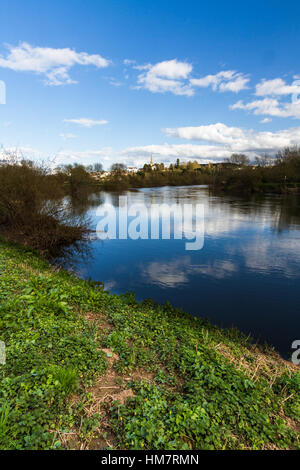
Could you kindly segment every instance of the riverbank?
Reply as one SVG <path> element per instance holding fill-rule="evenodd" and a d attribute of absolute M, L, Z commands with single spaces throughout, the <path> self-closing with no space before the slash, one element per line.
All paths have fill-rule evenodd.
<path fill-rule="evenodd" d="M 161 306 L 151 302 L 137 303 L 132 295 L 123 296 L 111 295 L 103 290 L 101 284 L 89 283 L 77 278 L 69 273 L 51 266 L 36 255 L 24 249 L 1 241 L 0 246 L 0 339 L 6 343 L 6 365 L 0 365 L 0 449 L 54 449 L 58 448 L 87 449 L 117 448 L 122 449 L 284 449 L 299 448 L 300 394 L 300 369 L 285 361 L 271 349 L 263 349 L 253 345 L 236 330 L 220 330 L 202 319 L 193 317 L 167 305 Z"/>
<path fill-rule="evenodd" d="M 217 181 L 212 176 L 204 178 L 199 174 L 195 173 L 194 178 L 186 179 L 179 174 L 177 177 L 171 180 L 165 179 L 156 179 L 155 176 L 151 179 L 140 181 L 133 177 L 129 177 L 126 175 L 118 180 L 115 180 L 108 178 L 98 182 L 94 182 L 91 186 L 103 190 L 116 191 L 134 189 L 140 189 L 158 187 L 175 186 L 173 187 L 184 186 L 207 185 L 212 189 L 221 190 L 230 193 L 263 193 L 274 193 L 278 194 L 293 193 L 300 193 L 300 187 L 299 183 L 291 184 L 287 184 L 275 182 L 261 183 L 254 182 L 254 185 L 250 179 L 250 184 L 245 185 L 243 181 L 236 180 L 233 185 L 225 181 Z"/>

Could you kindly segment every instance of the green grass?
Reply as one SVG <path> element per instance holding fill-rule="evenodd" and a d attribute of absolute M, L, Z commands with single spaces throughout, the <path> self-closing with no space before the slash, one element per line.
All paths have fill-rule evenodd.
<path fill-rule="evenodd" d="M 55 449 L 65 446 L 65 436 L 72 432 L 88 447 L 95 436 L 105 436 L 103 423 L 110 429 L 116 449 L 246 449 L 299 448 L 300 394 L 300 374 L 296 367 L 284 361 L 271 349 L 263 350 L 250 344 L 237 330 L 220 330 L 201 318 L 195 318 L 167 304 L 162 306 L 150 301 L 136 302 L 133 294 L 122 296 L 110 295 L 98 286 L 79 279 L 64 271 L 56 270 L 34 254 L 21 248 L 0 241 L 0 339 L 6 342 L 6 365 L 0 365 L 0 449 Z M 108 348 L 119 356 L 113 370 L 121 383 L 125 376 L 132 379 L 125 386 L 135 393 L 123 404 L 117 401 L 110 401 L 96 407 L 97 401 L 92 385 L 107 373 L 109 356 L 103 352 L 103 348 Z M 100 326 L 97 317 L 105 320 L 110 327 Z M 136 371 L 140 371 L 145 380 L 137 379 Z"/>

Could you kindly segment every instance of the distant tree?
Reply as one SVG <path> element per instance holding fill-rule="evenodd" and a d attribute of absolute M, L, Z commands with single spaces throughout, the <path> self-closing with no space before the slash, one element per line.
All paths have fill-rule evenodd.
<path fill-rule="evenodd" d="M 125 173 L 127 168 L 125 164 L 121 163 L 116 163 L 111 166 L 111 172 L 116 176 L 121 176 Z"/>
<path fill-rule="evenodd" d="M 292 147 L 287 147 L 282 150 L 278 151 L 276 158 L 277 163 L 281 164 L 284 163 L 291 163 L 300 162 L 300 147 L 296 145 Z"/>
<path fill-rule="evenodd" d="M 91 182 L 91 177 L 89 173 L 84 165 L 78 164 L 77 163 L 73 165 L 64 165 L 61 170 L 68 178 L 69 184 L 70 182 L 71 191 L 72 193 L 76 192 L 83 186 Z"/>
<path fill-rule="evenodd" d="M 154 166 L 155 170 L 158 171 L 163 171 L 164 169 L 164 164 L 162 163 L 155 163 Z"/>
<path fill-rule="evenodd" d="M 147 172 L 151 172 L 152 170 L 152 166 L 149 164 L 144 164 L 143 169 L 145 173 Z"/>
<path fill-rule="evenodd" d="M 233 153 L 230 158 L 226 159 L 227 162 L 233 164 L 235 164 L 241 166 L 245 166 L 249 164 L 250 163 L 250 159 L 244 154 L 241 154 Z"/>
<path fill-rule="evenodd" d="M 277 172 L 278 176 L 280 175 L 281 180 L 284 179 L 284 181 L 292 182 L 293 181 L 295 182 L 300 180 L 300 147 L 296 146 L 291 147 L 287 147 L 277 153 L 274 168 Z"/>
<path fill-rule="evenodd" d="M 103 172 L 103 167 L 102 163 L 98 162 L 99 163 L 95 163 L 93 166 L 93 171 L 95 172 L 99 172 L 99 173 Z"/>
<path fill-rule="evenodd" d="M 264 167 L 270 166 L 273 162 L 273 160 L 269 155 L 265 154 L 261 156 L 256 156 L 255 159 L 255 163 L 257 166 Z"/>
<path fill-rule="evenodd" d="M 20 165 L 29 167 L 33 168 L 35 165 L 33 160 L 22 159 L 20 162 Z"/>
<path fill-rule="evenodd" d="M 178 157 L 175 164 L 175 168 L 178 169 L 180 168 L 180 160 Z"/>

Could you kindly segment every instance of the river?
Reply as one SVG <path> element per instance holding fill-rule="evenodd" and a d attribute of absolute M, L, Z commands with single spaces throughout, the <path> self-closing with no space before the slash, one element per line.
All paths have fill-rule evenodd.
<path fill-rule="evenodd" d="M 186 239 L 173 239 L 171 226 L 171 239 L 110 239 L 102 240 L 95 237 L 90 243 L 88 256 L 84 258 L 77 256 L 72 259 L 72 267 L 81 277 L 104 282 L 105 288 L 114 293 L 135 292 L 138 300 L 150 298 L 162 303 L 168 300 L 171 304 L 195 315 L 208 318 L 212 323 L 222 327 L 236 327 L 259 342 L 271 344 L 285 357 L 290 357 L 292 342 L 300 338 L 300 200 L 297 196 L 271 195 L 260 197 L 241 198 L 234 196 L 212 194 L 207 187 L 193 186 L 189 187 L 174 187 L 150 188 L 126 192 L 121 195 L 127 198 L 127 204 L 145 204 L 144 218 L 150 218 L 150 209 L 157 204 L 175 205 L 180 209 L 185 204 L 202 207 L 204 215 L 203 226 L 203 248 L 196 250 L 186 250 Z M 118 214 L 119 194 L 103 192 L 99 194 L 92 194 L 83 202 L 74 206 L 74 210 L 89 217 L 95 229 L 101 218 L 98 207 L 104 204 L 112 204 Z M 129 217 L 128 224 L 134 219 Z"/>

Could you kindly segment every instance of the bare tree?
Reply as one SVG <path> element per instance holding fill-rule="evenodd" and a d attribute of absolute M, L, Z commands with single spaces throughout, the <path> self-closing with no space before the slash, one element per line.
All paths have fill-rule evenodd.
<path fill-rule="evenodd" d="M 244 154 L 241 154 L 233 153 L 230 158 L 226 159 L 227 162 L 233 164 L 241 166 L 245 166 L 249 164 L 250 163 L 250 159 Z"/>

